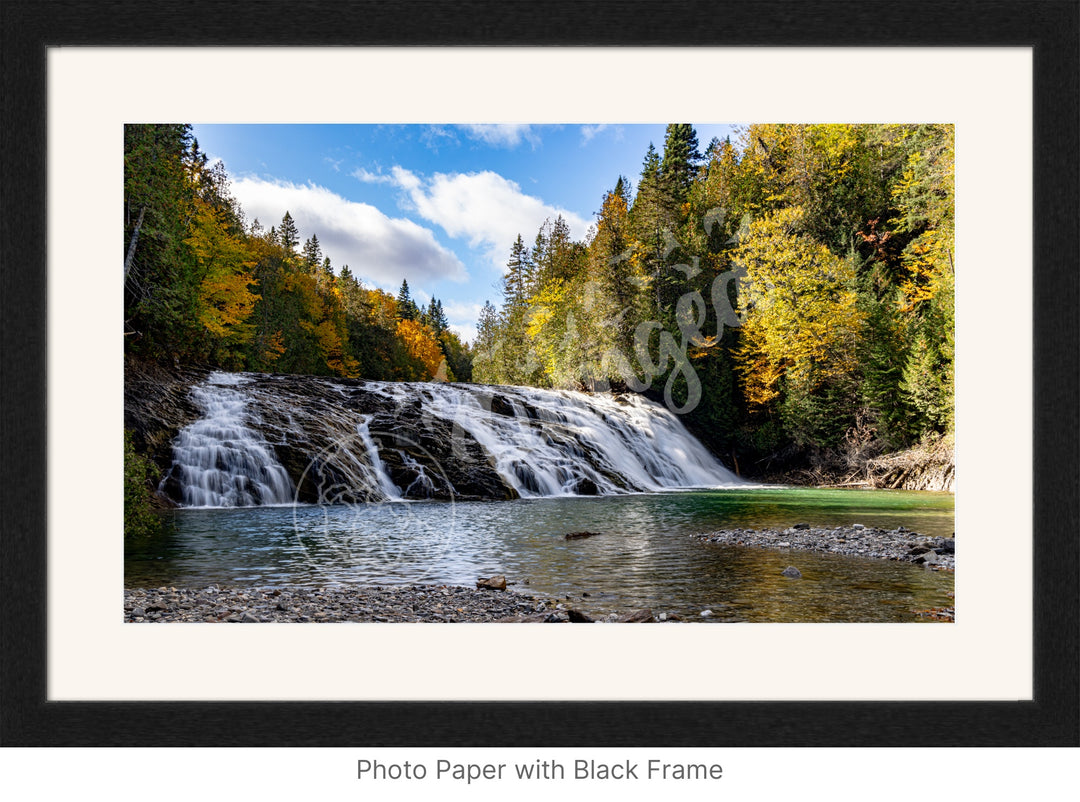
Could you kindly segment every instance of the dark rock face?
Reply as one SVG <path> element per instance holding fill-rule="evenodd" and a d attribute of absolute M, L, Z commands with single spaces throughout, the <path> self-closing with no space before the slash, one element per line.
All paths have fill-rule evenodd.
<path fill-rule="evenodd" d="M 337 502 L 351 503 L 375 500 L 379 484 L 370 477 L 374 469 L 364 457 L 374 445 L 386 477 L 403 497 L 465 500 L 517 498 L 517 492 L 502 480 L 485 451 L 470 434 L 448 421 L 424 413 L 420 396 L 402 404 L 379 392 L 377 384 L 356 380 L 276 375 L 246 374 L 243 389 L 248 400 L 246 424 L 264 437 L 295 486 L 297 500 L 304 503 Z M 190 399 L 191 386 L 207 380 L 211 372 L 197 369 L 168 370 L 149 365 L 129 365 L 125 372 L 125 427 L 133 431 L 136 449 L 149 455 L 162 471 L 161 494 L 174 503 L 182 497 L 177 477 L 172 475 L 172 444 L 181 429 L 199 418 L 203 412 Z M 514 414 L 508 401 L 506 414 Z"/>
<path fill-rule="evenodd" d="M 126 425 L 136 433 L 136 449 L 151 456 L 165 475 L 160 492 L 177 503 L 183 496 L 178 469 L 173 472 L 173 445 L 182 431 L 185 445 L 177 453 L 189 491 L 196 487 L 231 501 L 218 487 L 235 479 L 227 493 L 238 491 L 239 483 L 274 477 L 272 503 L 365 503 L 399 499 L 508 500 L 523 495 L 595 495 L 727 482 L 729 476 L 668 411 L 640 399 L 621 398 L 622 406 L 641 407 L 655 424 L 644 433 L 632 412 L 625 412 L 603 395 L 593 400 L 579 393 L 471 385 L 377 382 L 331 377 L 221 373 L 198 369 L 133 368 L 125 375 Z M 685 459 L 675 460 L 664 447 L 670 441 L 677 443 Z M 269 497 L 264 494 L 242 493 L 241 503 Z M 210 465 L 221 451 L 229 454 L 224 465 Z M 207 431 L 183 431 L 197 420 Z"/>
<path fill-rule="evenodd" d="M 145 454 L 165 473 L 172 464 L 172 441 L 181 428 L 199 417 L 200 411 L 189 397 L 190 386 L 206 379 L 208 372 L 195 369 L 169 371 L 152 364 L 126 360 L 125 365 L 124 410 L 124 427 L 133 432 L 133 443 L 137 452 Z"/>
<path fill-rule="evenodd" d="M 516 497 L 516 491 L 506 485 L 490 463 L 488 455 L 470 434 L 448 421 L 424 413 L 421 397 L 414 397 L 407 403 L 396 403 L 369 383 L 353 380 L 263 377 L 247 390 L 255 398 L 254 411 L 262 420 L 261 428 L 296 485 L 301 502 L 320 500 L 319 488 L 349 485 L 350 454 L 364 453 L 368 447 L 365 436 L 377 450 L 383 469 L 405 498 L 466 499 L 507 499 Z M 359 420 L 366 420 L 365 434 L 358 433 Z M 371 500 L 360 496 L 346 501 Z"/>

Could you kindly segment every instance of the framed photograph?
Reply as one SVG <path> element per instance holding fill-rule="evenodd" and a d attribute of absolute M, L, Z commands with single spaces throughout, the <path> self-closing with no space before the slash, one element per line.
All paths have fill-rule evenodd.
<path fill-rule="evenodd" d="M 964 8 L 924 3 L 633 3 L 502 8 L 498 3 L 239 3 L 225 20 L 211 3 L 90 6 L 9 2 L 3 10 L 5 144 L 3 170 L 4 397 L 2 739 L 6 745 L 105 746 L 1077 746 L 1078 413 L 1077 5 L 1050 1 Z M 168 537 L 129 538 L 131 475 L 185 509 L 165 512 Z M 932 471 L 887 456 L 932 441 L 951 453 Z M 932 498 L 842 487 L 863 482 L 956 491 Z M 802 299 L 794 326 L 780 293 L 831 299 L 816 312 Z M 815 496 L 772 486 L 798 480 L 818 485 Z M 878 353 L 891 336 L 903 358 Z"/>

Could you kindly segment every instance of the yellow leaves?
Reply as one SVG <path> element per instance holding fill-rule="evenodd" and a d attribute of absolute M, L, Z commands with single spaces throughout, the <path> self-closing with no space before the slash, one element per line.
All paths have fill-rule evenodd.
<path fill-rule="evenodd" d="M 263 343 L 260 356 L 262 360 L 272 365 L 279 357 L 285 353 L 286 349 L 282 330 L 274 331 Z"/>
<path fill-rule="evenodd" d="M 954 222 L 954 130 L 952 126 L 940 126 L 933 144 L 912 153 L 891 192 L 899 215 L 893 222 L 896 231 L 917 234 L 904 250 L 901 260 L 905 273 L 901 286 L 904 297 L 903 310 L 909 311 L 946 291 L 952 293 Z"/>
<path fill-rule="evenodd" d="M 397 323 L 396 333 L 404 344 L 409 355 L 422 363 L 427 373 L 426 379 L 432 379 L 437 377 L 444 359 L 442 351 L 429 329 L 415 320 L 401 319 Z"/>
<path fill-rule="evenodd" d="M 526 331 L 530 339 L 535 340 L 539 338 L 557 310 L 565 308 L 567 292 L 567 285 L 561 278 L 557 278 L 544 285 L 540 292 L 529 300 L 530 311 L 527 317 Z"/>
<path fill-rule="evenodd" d="M 856 294 L 851 287 L 854 275 L 853 265 L 833 255 L 825 246 L 799 231 L 804 217 L 801 208 L 784 209 L 751 225 L 734 258 L 746 268 L 747 276 L 740 289 L 740 302 L 748 320 L 742 329 L 737 368 L 745 377 L 747 398 L 752 405 L 765 405 L 777 396 L 780 377 L 788 374 L 802 382 L 811 382 L 851 370 L 854 364 L 854 346 L 863 318 L 856 306 Z"/>
<path fill-rule="evenodd" d="M 217 338 L 235 343 L 248 341 L 253 330 L 247 322 L 259 297 L 247 288 L 252 280 L 248 274 L 241 273 L 229 275 L 218 275 L 204 279 L 200 286 L 198 319 L 203 327 Z"/>
<path fill-rule="evenodd" d="M 247 322 L 259 297 L 249 289 L 256 282 L 250 271 L 255 263 L 253 255 L 240 239 L 230 234 L 223 216 L 204 202 L 198 199 L 189 237 L 185 240 L 196 259 L 202 275 L 199 288 L 197 318 L 204 329 L 224 345 L 237 345 L 249 342 L 255 330 Z"/>
<path fill-rule="evenodd" d="M 328 367 L 339 376 L 355 377 L 359 375 L 359 364 L 345 349 L 341 333 L 332 320 L 323 320 L 314 329 L 321 353 Z"/>

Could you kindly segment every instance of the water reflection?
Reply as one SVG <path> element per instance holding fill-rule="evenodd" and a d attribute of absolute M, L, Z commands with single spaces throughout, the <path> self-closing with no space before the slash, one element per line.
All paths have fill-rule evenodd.
<path fill-rule="evenodd" d="M 477 577 L 503 573 L 519 590 L 571 600 L 574 607 L 595 615 L 644 607 L 699 620 L 702 609 L 712 609 L 715 618 L 755 621 L 912 621 L 912 609 L 951 605 L 952 575 L 908 565 L 804 552 L 780 552 L 701 543 L 689 535 L 726 526 L 786 526 L 801 520 L 816 526 L 861 523 L 892 528 L 901 524 L 930 535 L 953 533 L 952 498 L 938 494 L 770 489 L 717 491 L 590 498 L 535 499 L 515 502 L 433 502 L 175 511 L 166 535 L 128 546 L 125 580 L 129 586 L 286 585 L 398 584 L 417 582 L 471 585 Z M 566 540 L 564 534 L 584 530 L 602 533 L 589 539 Z M 786 565 L 796 565 L 804 576 L 796 581 L 780 575 Z"/>

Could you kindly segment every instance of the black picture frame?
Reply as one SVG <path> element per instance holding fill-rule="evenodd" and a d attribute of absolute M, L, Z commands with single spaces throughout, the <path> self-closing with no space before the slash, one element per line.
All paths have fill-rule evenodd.
<path fill-rule="evenodd" d="M 1080 390 L 1080 211 L 1078 205 L 1080 3 L 1074 2 L 797 2 L 719 2 L 628 0 L 619 3 L 393 2 L 214 2 L 194 0 L 88 2 L 7 0 L 0 9 L 2 67 L 2 304 L 2 535 L 0 555 L 0 743 L 10 746 L 875 746 L 1075 746 L 1080 744 L 1078 546 L 1080 527 Z M 1034 54 L 1034 589 L 1034 700 L 1011 702 L 59 702 L 47 700 L 46 382 L 46 48 L 56 46 L 333 46 L 337 45 L 933 47 L 1031 46 Z"/>

